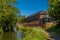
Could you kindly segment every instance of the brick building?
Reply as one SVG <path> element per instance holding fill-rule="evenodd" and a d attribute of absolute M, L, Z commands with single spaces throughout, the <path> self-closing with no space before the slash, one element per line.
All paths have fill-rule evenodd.
<path fill-rule="evenodd" d="M 25 26 L 40 26 L 45 27 L 49 26 L 53 24 L 53 20 L 48 14 L 46 11 L 41 11 L 36 13 L 35 13 L 29 16 L 24 19 L 23 24 Z"/>

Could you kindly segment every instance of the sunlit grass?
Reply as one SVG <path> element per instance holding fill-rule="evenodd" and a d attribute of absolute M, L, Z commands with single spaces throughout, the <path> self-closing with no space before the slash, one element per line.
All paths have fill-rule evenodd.
<path fill-rule="evenodd" d="M 38 27 L 23 27 L 23 26 L 18 29 L 24 32 L 24 37 L 21 39 L 19 40 L 47 40 L 47 36 L 46 36 L 45 32 L 41 31 L 42 29 Z"/>

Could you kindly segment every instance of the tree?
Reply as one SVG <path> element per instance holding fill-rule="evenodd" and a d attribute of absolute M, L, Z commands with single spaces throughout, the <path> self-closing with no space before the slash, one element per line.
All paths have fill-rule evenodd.
<path fill-rule="evenodd" d="M 2 27 L 4 32 L 7 31 L 11 30 L 12 31 L 13 31 L 13 27 L 16 25 L 17 19 L 17 15 L 19 12 L 17 8 L 15 7 L 16 1 L 17 0 L 0 0 L 0 5 L 1 3 L 0 8 L 0 27 Z"/>
<path fill-rule="evenodd" d="M 18 19 L 18 23 L 23 23 L 25 16 L 20 16 Z"/>
<path fill-rule="evenodd" d="M 49 8 L 49 10 L 48 11 L 50 15 L 54 18 L 56 19 L 54 20 L 58 20 L 58 24 L 57 24 L 59 27 L 60 23 L 60 0 L 48 0 Z"/>

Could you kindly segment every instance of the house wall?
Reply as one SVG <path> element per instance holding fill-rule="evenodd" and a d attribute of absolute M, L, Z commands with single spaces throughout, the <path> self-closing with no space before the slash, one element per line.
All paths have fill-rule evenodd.
<path fill-rule="evenodd" d="M 44 24 L 43 19 L 47 14 L 37 14 L 26 18 L 23 24 L 25 26 L 31 26 L 29 27 L 34 26 L 38 26 L 36 27 L 40 26 L 45 27 L 45 28 L 53 24 L 53 22 L 45 22 Z"/>
<path fill-rule="evenodd" d="M 40 15 L 40 19 L 44 18 L 46 15 Z"/>
<path fill-rule="evenodd" d="M 53 22 L 46 22 L 46 27 L 48 27 L 54 24 Z"/>
<path fill-rule="evenodd" d="M 32 21 L 34 22 L 25 23 L 22 25 L 27 26 L 38 26 L 39 25 L 38 21 Z"/>
<path fill-rule="evenodd" d="M 45 26 L 45 24 L 43 22 L 43 18 L 47 15 L 45 14 L 40 14 L 39 25 L 41 26 Z"/>
<path fill-rule="evenodd" d="M 27 18 L 25 22 L 22 24 L 25 26 L 38 26 L 39 25 L 39 21 L 40 15 L 36 15 L 34 16 L 33 16 L 29 18 Z M 27 21 L 28 21 L 28 22 L 27 23 Z"/>

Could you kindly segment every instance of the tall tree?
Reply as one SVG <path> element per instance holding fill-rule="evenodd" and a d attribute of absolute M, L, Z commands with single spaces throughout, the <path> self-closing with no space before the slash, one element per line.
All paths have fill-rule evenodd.
<path fill-rule="evenodd" d="M 15 7 L 16 1 L 17 0 L 0 0 L 0 27 L 2 27 L 4 32 L 7 31 L 11 30 L 12 31 L 14 26 L 16 25 L 17 19 L 17 15 L 19 12 L 17 8 Z"/>
<path fill-rule="evenodd" d="M 50 15 L 54 18 L 59 21 L 58 24 L 59 26 L 60 24 L 60 0 L 48 0 L 49 8 L 48 12 L 49 12 Z"/>

